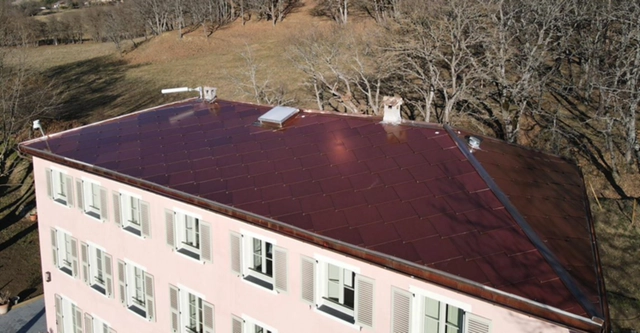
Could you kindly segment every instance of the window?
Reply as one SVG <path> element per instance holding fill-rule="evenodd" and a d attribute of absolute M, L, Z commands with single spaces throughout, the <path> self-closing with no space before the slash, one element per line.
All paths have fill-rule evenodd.
<path fill-rule="evenodd" d="M 114 220 L 116 224 L 121 225 L 123 229 L 139 236 L 145 237 L 150 237 L 150 227 L 149 216 L 150 212 L 148 203 L 133 195 L 120 192 L 113 192 Z"/>
<path fill-rule="evenodd" d="M 76 187 L 78 207 L 80 209 L 87 215 L 99 220 L 107 220 L 107 193 L 106 189 L 96 182 L 84 180 L 76 179 Z"/>
<path fill-rule="evenodd" d="M 137 265 L 118 260 L 118 272 L 120 300 L 123 305 L 133 312 L 151 321 L 155 321 L 155 316 L 154 281 L 153 276 L 148 273 L 144 269 Z"/>
<path fill-rule="evenodd" d="M 454 306 L 426 297 L 424 300 L 423 325 L 424 333 L 461 333 L 462 322 L 463 314 L 462 310 Z"/>
<path fill-rule="evenodd" d="M 69 333 L 82 332 L 83 326 L 83 318 L 81 309 L 68 299 L 57 294 L 55 294 L 56 325 L 58 333 Z"/>
<path fill-rule="evenodd" d="M 319 256 L 317 260 L 302 255 L 302 300 L 316 306 L 318 310 L 349 323 L 364 327 L 373 328 L 374 300 L 374 280 L 359 274 L 358 268 Z"/>
<path fill-rule="evenodd" d="M 81 243 L 81 257 L 84 282 L 95 290 L 109 297 L 113 297 L 112 257 L 102 249 L 91 244 Z"/>
<path fill-rule="evenodd" d="M 78 277 L 78 268 L 77 245 L 77 240 L 68 233 L 58 229 L 52 228 L 51 231 L 51 237 L 54 265 L 62 271 L 73 277 Z"/>
<path fill-rule="evenodd" d="M 270 290 L 275 290 L 279 292 L 287 292 L 287 253 L 285 249 L 275 245 L 275 241 L 262 236 L 257 235 L 244 230 L 242 234 L 231 232 L 231 251 L 232 271 L 241 276 L 247 281 L 251 282 Z"/>
<path fill-rule="evenodd" d="M 115 333 L 114 329 L 110 327 L 110 325 L 98 317 L 94 315 L 88 314 L 90 313 L 85 313 L 85 332 L 100 333 Z"/>
<path fill-rule="evenodd" d="M 232 332 L 237 333 L 276 333 L 278 332 L 274 329 L 247 316 L 244 316 L 241 318 L 232 315 Z"/>
<path fill-rule="evenodd" d="M 47 193 L 50 198 L 59 203 L 66 206 L 73 206 L 72 187 L 72 177 L 59 170 L 46 169 L 47 185 Z"/>
<path fill-rule="evenodd" d="M 190 291 L 185 288 L 179 288 L 170 284 L 170 299 L 171 321 L 172 332 L 177 333 L 214 333 L 214 306 L 205 301 L 203 297 L 194 292 Z"/>
<path fill-rule="evenodd" d="M 394 287 L 392 289 L 392 332 L 420 333 L 491 333 L 491 321 L 485 318 L 476 315 L 470 312 L 471 308 L 470 306 L 461 302 L 415 288 L 410 292 Z M 411 325 L 415 323 L 417 327 Z"/>
<path fill-rule="evenodd" d="M 327 285 L 326 292 L 324 299 L 329 301 L 327 305 L 331 307 L 335 307 L 337 310 L 348 314 L 353 317 L 354 302 L 355 290 L 355 273 L 348 269 L 327 262 L 327 275 L 325 281 Z"/>
<path fill-rule="evenodd" d="M 167 235 L 167 243 L 178 252 L 196 260 L 208 262 L 212 262 L 211 235 L 211 226 L 207 223 L 203 221 L 197 216 L 183 212 L 167 210 L 165 211 Z"/>

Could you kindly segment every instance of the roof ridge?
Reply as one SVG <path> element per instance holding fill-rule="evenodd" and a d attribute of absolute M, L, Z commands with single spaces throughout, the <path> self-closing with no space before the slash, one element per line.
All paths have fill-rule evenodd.
<path fill-rule="evenodd" d="M 493 179 L 471 152 L 466 148 L 466 144 L 456 135 L 451 127 L 445 124 L 444 128 L 463 154 L 468 160 L 480 176 L 520 227 L 527 237 L 539 252 L 570 292 L 582 306 L 589 316 L 595 317 L 602 316 L 596 309 L 576 283 L 574 279 L 568 272 L 555 255 L 544 243 L 536 232 L 528 223 Z"/>

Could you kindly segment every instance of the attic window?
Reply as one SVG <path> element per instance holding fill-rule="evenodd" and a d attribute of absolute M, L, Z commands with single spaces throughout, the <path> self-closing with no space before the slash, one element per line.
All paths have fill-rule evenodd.
<path fill-rule="evenodd" d="M 299 112 L 299 110 L 295 108 L 282 106 L 276 106 L 258 118 L 260 125 L 274 125 L 278 127 L 282 127 L 284 123 L 290 118 Z"/>

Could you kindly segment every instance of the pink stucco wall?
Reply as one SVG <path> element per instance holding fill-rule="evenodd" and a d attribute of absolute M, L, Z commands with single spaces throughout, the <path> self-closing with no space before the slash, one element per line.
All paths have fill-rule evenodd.
<path fill-rule="evenodd" d="M 473 313 L 492 320 L 494 332 L 567 332 L 568 330 L 510 310 L 417 280 L 329 251 L 226 217 L 103 178 L 58 165 L 55 168 L 66 170 L 74 178 L 84 177 L 97 180 L 110 191 L 123 190 L 139 195 L 151 205 L 151 239 L 142 239 L 122 230 L 112 221 L 101 223 L 82 214 L 78 209 L 65 207 L 47 198 L 45 173 L 44 169 L 55 164 L 34 157 L 34 164 L 43 272 L 51 272 L 52 281 L 44 284 L 47 322 L 51 332 L 55 332 L 54 294 L 58 293 L 74 301 L 83 311 L 96 314 L 107 322 L 120 333 L 129 332 L 169 332 L 169 284 L 182 285 L 205 296 L 205 300 L 215 305 L 215 332 L 231 332 L 231 315 L 246 315 L 274 328 L 280 332 L 354 332 L 355 328 L 339 320 L 318 312 L 301 301 L 300 255 L 312 256 L 321 255 L 360 268 L 362 274 L 375 280 L 375 332 L 390 332 L 391 286 L 406 289 L 419 288 L 468 305 Z M 110 299 L 94 291 L 80 280 L 70 277 L 53 266 L 49 227 L 59 227 L 72 233 L 78 240 L 98 244 L 114 257 L 114 291 L 117 284 L 116 260 L 125 258 L 143 266 L 154 276 L 157 322 L 149 322 L 121 306 L 117 296 Z M 277 245 L 288 250 L 289 293 L 283 294 L 268 291 L 241 279 L 230 272 L 230 230 L 240 232 L 241 228 L 276 240 Z M 166 244 L 164 221 L 164 208 L 178 208 L 198 214 L 212 224 L 213 264 L 201 264 L 173 251 Z M 113 215 L 110 201 L 109 214 Z"/>

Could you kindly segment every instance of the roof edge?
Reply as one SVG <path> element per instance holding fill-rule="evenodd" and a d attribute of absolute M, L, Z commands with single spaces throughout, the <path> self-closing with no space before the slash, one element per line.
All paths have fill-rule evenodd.
<path fill-rule="evenodd" d="M 595 224 L 592 215 L 587 193 L 586 186 L 583 186 L 583 194 L 587 199 L 585 205 L 585 209 L 588 213 L 587 222 L 589 226 L 591 242 L 592 242 L 592 251 L 596 264 L 596 276 L 598 280 L 598 289 L 601 302 L 601 309 L 605 318 L 604 326 L 607 331 L 611 329 L 610 313 L 608 303 L 605 282 L 600 257 L 599 251 L 596 240 Z M 581 170 L 579 170 L 581 176 L 584 180 L 584 176 Z"/>
<path fill-rule="evenodd" d="M 445 128 L 460 150 L 476 170 L 521 228 L 532 243 L 534 245 L 571 293 L 578 301 L 589 316 L 595 317 L 602 316 L 588 299 L 565 268 L 559 261 L 555 255 L 544 243 L 522 215 L 519 212 L 506 195 L 495 182 L 493 179 L 471 152 L 466 148 L 466 144 L 454 133 L 452 128 L 445 124 Z"/>
<path fill-rule="evenodd" d="M 376 265 L 456 291 L 470 296 L 501 305 L 510 309 L 570 328 L 583 330 L 587 332 L 598 333 L 602 331 L 602 325 L 590 319 L 519 296 L 515 295 L 466 279 L 438 270 L 350 244 L 313 233 L 282 222 L 236 208 L 191 195 L 172 189 L 96 166 L 67 158 L 45 151 L 26 146 L 22 142 L 19 146 L 20 151 L 29 155 L 118 181 L 147 190 L 153 193 L 200 207 L 292 237 L 299 240 L 355 257 Z"/>
<path fill-rule="evenodd" d="M 50 138 L 54 137 L 85 128 L 94 126 L 110 121 L 130 116 L 131 115 L 146 112 L 165 107 L 172 105 L 186 102 L 192 100 L 196 100 L 199 98 L 195 97 L 177 101 L 171 102 L 137 111 L 122 114 L 118 116 L 87 124 L 56 133 L 50 134 L 28 140 L 20 143 L 20 145 L 26 145 L 31 144 L 36 142 L 45 141 Z"/>

